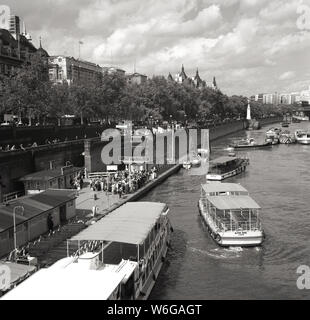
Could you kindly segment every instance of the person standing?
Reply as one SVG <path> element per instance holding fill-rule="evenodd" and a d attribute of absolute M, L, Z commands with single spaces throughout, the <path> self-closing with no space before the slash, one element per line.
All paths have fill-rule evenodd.
<path fill-rule="evenodd" d="M 47 224 L 49 232 L 52 233 L 54 229 L 54 224 L 53 219 L 51 213 L 49 213 L 47 219 Z"/>

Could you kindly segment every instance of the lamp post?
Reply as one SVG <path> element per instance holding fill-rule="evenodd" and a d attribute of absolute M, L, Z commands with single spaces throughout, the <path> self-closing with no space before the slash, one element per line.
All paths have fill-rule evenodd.
<path fill-rule="evenodd" d="M 16 211 L 17 209 L 21 209 L 23 215 L 24 211 L 24 207 L 22 206 L 15 206 L 13 210 L 13 220 L 14 236 L 14 259 L 16 263 L 17 257 L 17 245 L 16 228 Z"/>

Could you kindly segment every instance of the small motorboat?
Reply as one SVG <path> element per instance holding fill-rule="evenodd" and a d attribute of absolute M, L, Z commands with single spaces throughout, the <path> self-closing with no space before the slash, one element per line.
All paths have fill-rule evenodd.
<path fill-rule="evenodd" d="M 297 142 L 298 143 L 306 145 L 309 145 L 310 143 L 310 132 L 308 132 L 304 130 L 297 130 L 295 133 L 295 138 Z"/>
<path fill-rule="evenodd" d="M 259 148 L 268 147 L 272 146 L 272 143 L 270 141 L 266 141 L 263 143 L 258 143 L 252 138 L 243 140 L 230 144 L 230 147 L 233 147 L 234 149 L 238 149 L 255 148 Z"/>

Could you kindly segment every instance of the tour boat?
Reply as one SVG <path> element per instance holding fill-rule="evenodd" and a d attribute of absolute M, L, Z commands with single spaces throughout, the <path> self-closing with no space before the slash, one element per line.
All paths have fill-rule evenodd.
<path fill-rule="evenodd" d="M 201 186 L 201 197 L 199 201 L 199 210 L 211 236 L 217 244 L 224 247 L 237 246 L 241 247 L 248 246 L 258 246 L 262 244 L 264 238 L 264 234 L 259 216 L 261 208 L 249 195 L 248 191 L 239 184 L 215 182 L 211 182 Z"/>
<path fill-rule="evenodd" d="M 147 299 L 153 287 L 165 260 L 169 245 L 172 228 L 168 216 L 169 209 L 165 203 L 135 202 L 125 204 L 67 241 L 67 257 L 57 262 L 49 268 L 42 269 L 4 296 L 3 298 L 9 300 L 25 299 L 30 300 L 140 300 Z"/>
<path fill-rule="evenodd" d="M 295 132 L 295 136 L 297 143 L 303 144 L 305 145 L 309 145 L 310 143 L 310 132 L 309 132 L 302 130 L 298 130 L 296 131 Z"/>
<path fill-rule="evenodd" d="M 232 156 L 224 156 L 211 161 L 210 162 L 210 169 L 208 174 L 207 175 L 207 180 L 220 181 L 221 181 L 225 179 L 239 174 L 245 171 L 247 166 L 249 165 L 249 159 L 247 158 L 243 158 Z"/>
<path fill-rule="evenodd" d="M 272 146 L 272 143 L 268 141 L 266 141 L 263 143 L 258 143 L 252 138 L 250 139 L 243 140 L 230 144 L 230 147 L 232 147 L 235 149 L 239 149 L 256 148 L 268 147 Z"/>

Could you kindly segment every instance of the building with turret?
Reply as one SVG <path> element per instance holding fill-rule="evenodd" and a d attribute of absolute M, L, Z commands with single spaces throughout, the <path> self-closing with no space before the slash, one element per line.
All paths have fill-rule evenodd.
<path fill-rule="evenodd" d="M 170 81 L 174 81 L 181 84 L 185 84 L 194 86 L 195 88 L 199 88 L 199 89 L 203 88 L 208 87 L 207 82 L 201 79 L 198 68 L 197 67 L 196 73 L 194 77 L 189 77 L 186 73 L 184 67 L 184 65 L 182 65 L 181 72 L 177 74 L 176 75 L 174 80 L 170 72 L 167 78 Z M 210 87 L 216 90 L 218 89 L 216 82 L 215 77 L 213 78 L 213 82 L 209 87 Z"/>

